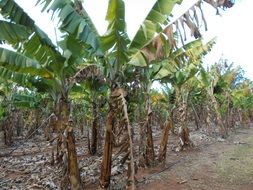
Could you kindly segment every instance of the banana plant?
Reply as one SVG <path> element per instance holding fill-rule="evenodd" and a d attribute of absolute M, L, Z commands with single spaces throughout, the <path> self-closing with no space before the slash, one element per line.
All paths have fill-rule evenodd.
<path fill-rule="evenodd" d="M 249 122 L 252 122 L 253 99 L 252 92 L 252 86 L 253 86 L 251 81 L 246 79 L 247 80 L 242 81 L 231 93 L 233 105 L 235 108 L 234 113 L 235 114 L 231 116 L 234 117 L 236 116 L 239 117 L 240 124 L 244 127 L 246 127 L 246 123 L 249 119 Z"/>
<path fill-rule="evenodd" d="M 12 92 L 16 91 L 15 85 L 5 80 L 1 80 L 0 92 L 1 102 L 1 115 L 0 119 L 1 123 L 1 126 L 4 132 L 4 143 L 8 146 L 10 146 L 13 142 L 14 127 L 13 120 L 13 114 L 11 114 L 14 109 L 14 107 L 11 100 L 12 98 Z"/>
<path fill-rule="evenodd" d="M 86 32 L 78 33 L 87 40 L 81 41 L 75 38 L 75 33 L 64 33 L 63 39 L 60 41 L 57 47 L 50 39 L 23 10 L 15 1 L 0 0 L 0 12 L 4 19 L 0 21 L 0 40 L 11 45 L 15 51 L 9 50 L 4 48 L 0 48 L 0 61 L 1 77 L 10 80 L 15 80 L 19 82 L 27 82 L 37 88 L 38 92 L 46 92 L 50 94 L 54 101 L 55 109 L 55 113 L 57 117 L 57 129 L 60 141 L 63 139 L 63 132 L 66 130 L 68 142 L 67 140 L 68 162 L 68 170 L 71 187 L 77 189 L 81 189 L 81 181 L 77 161 L 77 157 L 75 147 L 75 141 L 72 127 L 69 124 L 70 109 L 69 92 L 75 80 L 69 78 L 74 76 L 79 71 L 75 66 L 83 62 L 83 57 L 86 57 L 93 53 L 99 54 L 99 49 L 95 48 L 96 42 L 90 38 L 95 33 L 87 27 Z M 84 30 L 86 24 L 85 15 L 78 15 L 75 8 L 79 5 L 68 4 L 68 10 L 73 10 L 82 22 L 81 26 Z M 65 24 L 66 28 L 62 28 L 62 30 L 72 28 L 72 24 L 69 28 Z"/>
<path fill-rule="evenodd" d="M 131 136 L 131 127 L 128 116 L 124 88 L 124 71 L 127 64 L 146 66 L 146 56 L 143 52 L 147 49 L 157 48 L 157 53 L 155 59 L 161 57 L 161 44 L 169 42 L 174 49 L 176 45 L 174 38 L 172 25 L 167 21 L 175 4 L 182 2 L 179 0 L 157 0 L 132 41 L 130 41 L 126 33 L 124 2 L 121 0 L 110 0 L 108 6 L 106 18 L 108 22 L 108 29 L 105 35 L 99 37 L 94 25 L 82 5 L 81 1 L 75 0 L 76 1 L 66 0 L 62 1 L 56 0 L 38 0 L 38 4 L 43 4 L 43 10 L 50 10 L 57 14 L 59 18 L 59 28 L 63 34 L 63 40 L 58 43 L 61 51 L 54 45 L 43 31 L 37 27 L 31 19 L 16 5 L 14 1 L 0 0 L 1 14 L 12 22 L 8 22 L 7 27 L 0 27 L 5 31 L 0 34 L 5 34 L 0 41 L 7 41 L 13 45 L 17 52 L 6 50 L 0 51 L 0 60 L 1 66 L 12 71 L 23 73 L 29 73 L 29 75 L 36 76 L 32 84 L 38 84 L 37 88 L 48 90 L 54 99 L 60 106 L 58 113 L 59 129 L 62 130 L 68 128 L 68 120 L 70 112 L 69 92 L 72 86 L 71 80 L 67 80 L 77 72 L 75 65 L 83 62 L 92 57 L 97 61 L 101 59 L 106 71 L 107 80 L 110 87 L 110 106 L 107 119 L 106 136 L 100 183 L 101 187 L 108 187 L 110 183 L 111 160 L 112 150 L 112 132 L 114 124 L 114 119 L 122 120 L 127 127 L 129 143 L 129 154 L 131 162 L 129 169 L 130 187 L 134 188 L 134 175 L 133 148 Z M 71 187 L 77 189 L 81 189 L 80 178 L 77 165 L 74 144 L 73 130 L 70 126 L 68 132 L 69 168 L 69 172 Z M 189 27 L 193 36 L 197 38 L 201 36 L 197 26 L 197 14 L 192 18 L 189 11 L 179 19 L 182 25 Z M 201 5 L 196 3 L 194 6 L 202 12 Z M 178 21 L 173 23 L 174 29 L 177 25 Z M 225 5 L 224 2 L 214 6 Z M 15 61 L 8 57 L 16 57 Z M 19 65 L 16 60 L 21 60 Z M 203 13 L 201 18 L 204 20 Z M 163 30 L 162 26 L 166 26 Z M 117 115 L 118 112 L 122 113 Z"/>
<path fill-rule="evenodd" d="M 142 67 L 149 67 L 151 61 L 157 61 L 168 57 L 167 55 L 177 48 L 178 41 L 175 40 L 173 31 L 173 27 L 178 25 L 177 21 L 170 23 L 167 19 L 176 3 L 180 3 L 182 1 L 168 1 L 162 0 L 156 2 L 133 39 L 130 43 L 124 29 L 125 25 L 122 10 L 124 10 L 122 1 L 109 1 L 109 8 L 111 15 L 107 14 L 107 18 L 109 22 L 109 26 L 105 38 L 102 38 L 102 46 L 106 42 L 105 50 L 112 48 L 112 54 L 108 55 L 109 59 L 113 65 L 109 65 L 110 71 L 110 77 L 113 85 L 122 83 L 124 79 L 124 74 L 122 77 L 122 73 L 126 62 L 131 65 Z M 105 156 L 102 163 L 102 166 L 106 175 L 101 175 L 100 182 L 104 188 L 109 185 L 109 180 L 110 168 L 111 158 L 107 155 L 111 155 L 111 148 L 109 148 L 111 139 L 111 133 L 112 127 L 110 123 L 108 130 L 106 141 Z M 197 19 L 193 20 L 189 18 L 191 13 L 188 12 L 181 17 L 182 25 L 186 24 L 190 29 L 192 34 L 195 38 L 199 38 L 201 36 L 197 26 L 195 23 Z M 119 26 L 118 31 L 123 35 L 118 39 L 117 37 L 121 35 L 115 35 L 116 27 Z M 151 145 L 150 157 L 152 161 L 152 143 L 147 143 Z M 195 4 L 199 9 L 203 14 L 200 4 Z M 176 34 L 180 36 L 180 30 L 177 28 Z M 115 19 L 117 14 L 120 22 L 116 22 L 117 19 Z M 121 10 L 121 14 L 118 13 L 116 9 Z M 164 61 L 167 66 L 169 61 Z M 204 21 L 204 17 L 202 13 L 202 18 Z M 165 26 L 164 30 L 161 25 Z M 156 32 L 159 35 L 155 36 Z M 152 138 L 147 138 L 151 141 Z M 131 170 L 133 173 L 133 166 Z M 146 86 L 149 87 L 150 83 Z M 112 15 L 113 11 L 115 15 Z M 147 130 L 151 133 L 151 130 Z M 104 167 L 105 164 L 108 167 Z M 133 176 L 131 176 L 132 180 Z"/>
<path fill-rule="evenodd" d="M 1 79 L 0 93 L 1 99 L 1 109 L 0 120 L 1 120 L 4 131 L 5 139 L 5 144 L 7 145 L 11 145 L 13 141 L 12 140 L 15 130 L 16 130 L 17 137 L 18 136 L 20 136 L 22 131 L 22 126 L 19 124 L 24 121 L 21 117 L 21 114 L 22 110 L 27 109 L 31 109 L 38 108 L 39 104 L 39 99 L 41 98 L 35 94 L 30 93 L 30 92 L 25 94 L 23 93 L 27 90 L 22 88 L 16 84 L 10 81 L 8 81 Z"/>
<path fill-rule="evenodd" d="M 101 126 L 100 127 L 99 121 L 103 113 L 102 112 L 102 108 L 106 105 L 108 97 L 108 87 L 105 82 L 102 75 L 95 75 L 97 76 L 86 77 L 88 78 L 84 82 L 80 81 L 80 85 L 73 88 L 71 93 L 70 94 L 70 98 L 75 101 L 80 101 L 87 105 L 85 111 L 86 117 L 88 117 L 92 119 L 91 133 L 91 145 L 89 148 L 91 155 L 95 155 L 97 152 L 99 138 L 98 140 L 98 133 Z M 84 117 L 83 115 L 79 117 Z"/>
<path fill-rule="evenodd" d="M 174 124 L 175 122 L 173 118 L 180 118 L 180 121 L 177 122 L 179 126 L 180 149 L 192 145 L 192 143 L 189 137 L 189 130 L 187 126 L 187 116 L 188 102 L 188 98 L 190 91 L 190 87 L 191 81 L 194 77 L 199 71 L 199 67 L 201 63 L 203 56 L 211 50 L 211 48 L 215 42 L 215 38 L 206 44 L 202 44 L 201 40 L 199 39 L 187 44 L 181 48 L 171 53 L 171 54 L 168 60 L 169 64 L 164 64 L 164 65 L 157 74 L 155 77 L 160 78 L 161 82 L 166 83 L 170 83 L 172 87 L 171 95 L 168 97 L 174 97 L 173 101 L 169 101 L 172 103 L 169 113 L 170 117 L 165 123 L 164 131 L 161 140 L 159 155 L 159 161 L 165 160 L 166 156 L 166 150 L 168 138 L 169 131 L 170 129 L 174 130 Z"/>
<path fill-rule="evenodd" d="M 108 23 L 107 33 L 98 40 L 93 23 L 82 6 L 81 1 L 75 0 L 74 2 L 69 0 L 63 1 L 39 0 L 38 3 L 42 3 L 44 7 L 43 9 L 48 9 L 48 8 L 54 12 L 57 12 L 60 19 L 60 29 L 74 36 L 74 39 L 77 39 L 79 45 L 86 41 L 87 48 L 91 54 L 94 53 L 98 56 L 102 52 L 103 65 L 107 71 L 107 80 L 111 87 L 111 100 L 116 101 L 113 94 L 117 94 L 121 97 L 125 97 L 125 94 L 122 89 L 124 86 L 124 73 L 127 63 L 139 66 L 146 66 L 146 57 L 144 52 L 147 49 L 157 48 L 157 58 L 160 54 L 161 46 L 164 42 L 169 41 L 172 46 L 170 47 L 176 47 L 173 35 L 172 24 L 169 23 L 168 19 L 175 4 L 182 2 L 178 0 L 171 1 L 167 0 L 157 0 L 141 26 L 132 41 L 129 40 L 126 31 L 124 2 L 121 0 L 110 0 L 108 4 L 108 10 L 106 16 Z M 111 155 L 112 151 L 111 143 L 112 139 L 113 118 L 115 118 L 115 111 L 117 110 L 112 104 L 109 109 L 104 154 L 102 164 L 102 169 L 100 183 L 102 187 L 108 187 L 110 182 Z M 191 17 L 192 13 L 188 11 L 180 19 L 181 24 L 190 28 L 192 35 L 197 38 L 201 36 L 197 26 L 198 14 L 194 14 L 195 16 Z M 196 3 L 195 6 L 202 14 L 201 3 Z M 121 98 L 122 101 L 120 106 L 127 108 L 124 99 L 126 98 Z M 131 138 L 129 133 L 129 147 L 132 146 Z M 218 7 L 225 4 L 224 2 L 213 6 Z M 123 109 L 122 115 L 127 115 L 126 109 Z M 133 174 L 134 170 L 132 165 L 131 179 L 133 180 Z M 127 119 L 126 126 L 131 127 Z M 131 156 L 131 163 L 133 163 L 133 156 Z M 73 5 L 76 5 L 76 9 L 73 9 Z M 204 21 L 203 13 L 201 17 Z M 162 26 L 167 26 L 164 30 Z M 122 117 L 118 117 L 117 119 L 122 119 Z M 83 16 L 85 19 L 81 20 Z M 174 25 L 177 26 L 176 21 Z M 112 103 L 113 105 L 113 101 L 108 101 Z"/>
<path fill-rule="evenodd" d="M 136 66 L 135 71 L 139 72 L 138 73 L 139 83 L 145 93 L 146 105 L 146 110 L 147 118 L 144 127 L 146 127 L 147 135 L 147 140 L 141 140 L 141 142 L 146 142 L 140 145 L 148 147 L 144 148 L 140 148 L 141 152 L 141 156 L 143 153 L 146 165 L 152 164 L 152 161 L 154 161 L 153 145 L 152 136 L 152 132 L 150 124 L 151 113 L 152 113 L 151 109 L 150 96 L 150 89 L 153 82 L 157 80 L 161 80 L 163 82 L 168 82 L 172 83 L 175 89 L 182 89 L 183 89 L 182 85 L 192 77 L 195 75 L 198 70 L 198 66 L 200 63 L 202 56 L 208 52 L 213 44 L 214 44 L 214 40 L 211 40 L 208 44 L 203 45 L 200 39 L 194 41 L 187 44 L 181 48 L 168 52 L 164 51 L 165 54 L 163 60 L 151 60 L 149 63 L 147 59 L 145 63 L 147 66 Z M 163 152 L 159 155 L 164 155 L 164 151 L 166 150 L 167 140 L 163 140 L 167 138 L 167 135 L 165 136 L 161 142 L 165 142 L 161 145 Z M 145 128 L 140 131 L 144 134 L 140 135 L 145 138 Z M 165 127 L 166 131 L 164 134 L 169 134 L 168 133 L 168 127 Z M 170 121 L 165 125 L 171 127 Z M 179 92 L 179 90 L 177 90 L 177 95 L 184 94 Z M 160 158 L 164 158 L 164 156 L 160 156 Z M 150 57 L 151 53 L 150 51 L 149 55 Z M 143 128 L 143 126 L 140 127 Z"/>
<path fill-rule="evenodd" d="M 224 126 L 225 124 L 226 129 L 233 128 L 234 126 L 234 122 L 233 122 L 235 115 L 233 108 L 233 91 L 237 91 L 240 86 L 245 80 L 243 76 L 243 71 L 239 66 L 237 67 L 233 67 L 233 64 L 228 64 L 228 60 L 221 58 L 217 64 L 215 65 L 217 69 L 215 70 L 220 73 L 220 78 L 216 85 L 214 89 L 215 97 L 216 97 L 218 102 L 219 102 L 221 115 L 224 121 Z M 247 120 L 246 118 L 245 121 Z"/>
<path fill-rule="evenodd" d="M 220 78 L 217 68 L 213 67 L 212 71 L 208 73 L 204 70 L 204 68 L 201 69 L 201 82 L 203 86 L 204 86 L 209 97 L 210 97 L 211 103 L 214 109 L 216 117 L 217 117 L 217 122 L 219 129 L 220 135 L 223 137 L 225 137 L 227 132 L 223 123 L 221 114 L 219 105 L 214 93 L 214 89 L 218 82 Z"/>

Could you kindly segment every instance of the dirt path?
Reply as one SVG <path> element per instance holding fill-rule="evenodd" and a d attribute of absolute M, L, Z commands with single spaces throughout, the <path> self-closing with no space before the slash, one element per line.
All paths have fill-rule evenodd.
<path fill-rule="evenodd" d="M 198 145 L 192 150 L 188 150 L 180 153 L 176 153 L 172 151 L 168 151 L 168 157 L 165 165 L 161 167 L 150 170 L 148 175 L 145 175 L 145 179 L 141 179 L 137 189 L 153 190 L 151 189 L 168 190 L 168 189 L 175 190 L 253 190 L 253 128 L 247 129 L 238 129 L 236 133 L 231 134 L 227 140 L 219 139 L 215 142 Z"/>

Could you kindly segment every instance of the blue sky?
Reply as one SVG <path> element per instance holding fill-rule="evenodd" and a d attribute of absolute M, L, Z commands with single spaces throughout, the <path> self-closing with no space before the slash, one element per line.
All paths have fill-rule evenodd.
<path fill-rule="evenodd" d="M 209 65 L 219 60 L 220 56 L 222 56 L 232 61 L 237 65 L 241 65 L 246 72 L 246 77 L 253 79 L 253 71 L 252 50 L 251 46 L 253 43 L 253 27 L 251 26 L 253 15 L 252 6 L 253 8 L 253 0 L 237 0 L 234 7 L 222 13 L 222 17 L 216 15 L 216 10 L 209 6 L 205 6 L 205 14 L 208 24 L 208 31 L 203 34 L 206 41 L 216 36 L 217 36 L 217 43 L 210 54 L 208 54 L 205 60 L 205 64 Z M 129 37 L 132 38 L 156 0 L 125 0 L 127 29 Z M 15 0 L 35 21 L 51 38 L 55 39 L 54 28 L 54 23 L 50 20 L 50 16 L 45 16 L 46 13 L 40 13 L 41 7 L 35 7 L 36 0 Z M 106 29 L 106 22 L 104 21 L 108 0 L 84 0 L 84 7 L 94 22 L 100 34 L 104 33 Z M 177 16 L 195 2 L 197 0 L 184 0 L 183 5 L 175 8 L 174 15 Z"/>

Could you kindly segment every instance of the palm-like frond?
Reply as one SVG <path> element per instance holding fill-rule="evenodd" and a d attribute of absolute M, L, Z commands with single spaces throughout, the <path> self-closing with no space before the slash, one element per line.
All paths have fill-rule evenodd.
<path fill-rule="evenodd" d="M 61 1 L 57 0 L 38 0 L 37 3 L 44 4 L 43 10 L 51 10 L 55 13 L 56 11 L 60 20 L 59 26 L 60 30 L 67 33 L 68 35 L 72 35 L 74 41 L 74 39 L 82 45 L 85 45 L 87 50 L 90 54 L 94 53 L 98 55 L 102 55 L 102 50 L 101 52 L 100 44 L 97 31 L 94 25 L 85 10 L 82 6 L 81 1 L 75 1 L 74 3 L 70 0 L 65 0 Z"/>
<path fill-rule="evenodd" d="M 158 0 L 154 5 L 153 7 L 145 19 L 143 23 L 137 32 L 131 43 L 129 47 L 131 54 L 135 54 L 136 53 L 141 49 L 142 49 L 146 46 L 153 40 L 156 33 L 160 33 L 162 31 L 162 27 L 161 26 L 165 24 L 167 19 L 171 14 L 172 10 L 176 3 L 180 3 L 183 1 L 179 0 Z"/>
<path fill-rule="evenodd" d="M 7 21 L 4 21 L 0 20 L 0 40 L 2 41 L 6 41 L 6 42 L 15 46 L 16 44 L 17 46 L 19 42 L 24 41 L 29 38 L 29 32 L 28 32 L 26 27 L 22 25 L 18 24 L 11 23 Z"/>
<path fill-rule="evenodd" d="M 52 74 L 45 69 L 41 67 L 41 65 L 35 60 L 29 58 L 19 53 L 9 50 L 2 48 L 0 48 L 0 66 L 1 66 L 9 70 L 22 73 L 30 73 L 31 75 L 35 75 L 40 76 L 46 78 L 51 78 L 52 76 Z"/>
<path fill-rule="evenodd" d="M 25 87 L 29 87 L 31 85 L 29 81 L 31 78 L 31 76 L 27 74 L 15 72 L 4 68 L 0 67 L 0 78 L 5 80 L 14 82 L 21 86 Z"/>
<path fill-rule="evenodd" d="M 159 72 L 155 75 L 154 79 L 161 79 L 165 77 L 174 77 L 177 72 L 177 78 L 178 78 L 183 81 L 186 81 L 196 73 L 198 69 L 197 68 L 201 61 L 201 58 L 211 49 L 215 42 L 215 39 L 210 40 L 208 43 L 204 44 L 202 43 L 201 39 L 197 39 L 197 40 L 190 42 L 184 46 L 171 53 L 168 59 L 164 59 L 163 61 L 160 61 L 160 65 L 159 63 L 160 68 Z M 182 70 L 184 74 L 181 73 Z"/>
<path fill-rule="evenodd" d="M 38 107 L 39 103 L 39 99 L 34 95 L 30 94 L 29 95 L 19 94 L 16 93 L 12 95 L 12 102 L 15 106 L 25 108 L 31 108 L 29 109 L 33 108 Z"/>
<path fill-rule="evenodd" d="M 204 22 L 205 30 L 207 30 L 207 25 L 202 8 L 202 1 L 198 1 L 190 8 L 179 17 L 169 22 L 165 22 L 171 12 L 167 12 L 167 14 L 164 14 L 164 17 L 160 17 L 159 23 L 154 17 L 153 19 L 153 23 L 145 20 L 129 47 L 131 53 L 131 59 L 129 63 L 138 66 L 146 66 L 150 61 L 159 59 L 163 59 L 169 56 L 171 51 L 175 51 L 179 47 L 184 46 L 188 36 L 186 28 L 190 29 L 190 35 L 197 39 L 201 38 L 200 27 L 200 21 Z M 219 7 L 226 6 L 224 1 L 219 1 L 214 7 L 218 9 Z M 172 9 L 174 5 L 181 1 L 170 1 Z M 149 14 L 149 15 L 153 12 L 153 8 Z M 147 26 L 144 25 L 147 21 Z M 158 4 L 161 1 L 157 1 Z M 208 3 L 212 5 L 209 1 Z M 150 16 L 146 18 L 151 18 Z"/>
<path fill-rule="evenodd" d="M 102 42 L 102 46 L 105 51 L 111 49 L 113 56 L 116 60 L 116 65 L 118 66 L 114 69 L 118 70 L 120 66 L 124 64 L 128 60 L 127 49 L 127 45 L 130 40 L 129 39 L 126 33 L 125 12 L 125 6 L 123 1 L 121 0 L 110 0 L 108 6 L 106 18 L 109 24 L 108 25 L 107 31 L 105 35 L 101 38 Z"/>
<path fill-rule="evenodd" d="M 57 50 L 56 46 L 52 42 L 45 32 L 42 31 L 39 27 L 35 25 L 35 23 L 24 11 L 21 7 L 12 0 L 2 0 L 0 3 L 0 12 L 6 20 L 10 20 L 10 22 L 0 21 L 3 26 L 1 29 L 1 40 L 11 44 L 15 48 L 21 53 L 26 55 L 26 56 L 37 60 L 41 64 L 46 65 L 49 69 L 53 70 L 54 67 L 58 66 L 58 70 L 63 61 L 64 63 L 64 59 Z M 22 46 L 18 45 L 22 42 Z"/>

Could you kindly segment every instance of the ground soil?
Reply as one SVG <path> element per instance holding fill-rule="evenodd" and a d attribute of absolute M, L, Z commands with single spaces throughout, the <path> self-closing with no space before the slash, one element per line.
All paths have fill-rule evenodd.
<path fill-rule="evenodd" d="M 137 189 L 152 190 L 241 190 L 253 190 L 253 127 L 249 128 L 239 129 L 230 133 L 228 139 L 223 139 L 216 136 L 209 136 L 201 130 L 195 131 L 191 131 L 191 137 L 195 145 L 194 147 L 179 152 L 175 151 L 178 141 L 177 136 L 171 134 L 169 139 L 166 163 L 156 165 L 156 167 L 139 169 L 136 178 Z M 35 139 L 31 139 L 21 146 L 17 144 L 18 148 L 9 157 L 0 157 L 0 189 L 58 189 L 59 181 L 59 168 L 55 166 L 50 166 L 50 147 L 46 141 Z M 101 157 L 95 157 L 88 154 L 87 149 L 83 144 L 87 144 L 83 138 L 79 138 L 77 143 L 79 155 L 79 164 L 81 168 L 81 176 L 83 176 L 84 185 L 85 189 L 97 189 Z M 124 184 L 118 183 L 125 181 L 125 177 L 120 180 L 120 177 L 116 175 L 112 184 L 111 189 L 124 189 Z M 156 151 L 157 155 L 161 132 L 157 132 L 154 136 Z M 0 155 L 13 149 L 13 147 L 0 146 Z M 87 182 L 88 176 L 92 177 L 93 182 Z M 95 163 L 94 168 L 90 168 L 91 163 Z M 90 174 L 84 173 L 91 169 Z M 92 173 L 94 169 L 96 172 Z"/>
<path fill-rule="evenodd" d="M 195 142 L 196 146 L 192 149 L 177 153 L 172 151 L 168 151 L 168 156 L 165 164 L 155 169 L 150 169 L 149 174 L 145 176 L 145 180 L 141 181 L 138 186 L 138 189 L 153 190 L 157 189 L 162 190 L 253 190 L 253 128 L 248 128 L 246 129 L 237 129 L 236 132 L 231 133 L 227 139 L 222 139 L 218 138 L 214 141 L 204 143 L 201 141 Z"/>

